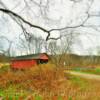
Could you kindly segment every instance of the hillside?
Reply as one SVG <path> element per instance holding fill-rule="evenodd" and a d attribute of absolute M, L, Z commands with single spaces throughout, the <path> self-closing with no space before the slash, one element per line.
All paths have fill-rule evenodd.
<path fill-rule="evenodd" d="M 56 59 L 54 60 L 55 62 L 58 58 L 60 62 L 63 63 L 65 62 L 67 66 L 72 66 L 76 67 L 74 66 L 79 67 L 83 67 L 87 66 L 85 67 L 90 66 L 96 66 L 100 65 L 100 56 L 92 55 L 93 56 L 86 55 L 86 56 L 74 54 L 64 54 L 62 55 L 58 55 L 54 56 L 54 55 L 49 57 L 52 59 Z"/>
<path fill-rule="evenodd" d="M 9 57 L 5 56 L 4 54 L 0 54 L 0 62 L 9 62 L 10 61 Z"/>

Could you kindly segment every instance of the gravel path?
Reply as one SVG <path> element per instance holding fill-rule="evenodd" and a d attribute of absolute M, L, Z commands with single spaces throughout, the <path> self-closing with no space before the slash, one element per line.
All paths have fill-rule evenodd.
<path fill-rule="evenodd" d="M 68 73 L 72 75 L 79 76 L 83 78 L 96 80 L 100 80 L 100 75 L 89 74 L 80 72 L 70 71 L 65 71 L 65 73 Z"/>

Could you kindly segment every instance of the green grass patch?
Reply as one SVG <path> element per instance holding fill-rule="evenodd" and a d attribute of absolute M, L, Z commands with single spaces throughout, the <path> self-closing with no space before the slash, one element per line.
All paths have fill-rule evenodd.
<path fill-rule="evenodd" d="M 80 90 L 86 90 L 87 89 L 89 85 L 88 81 L 84 79 L 77 76 L 71 75 L 70 74 L 70 79 L 71 83 L 75 86 L 80 87 Z"/>
<path fill-rule="evenodd" d="M 0 73 L 9 71 L 10 69 L 10 65 L 2 65 L 2 67 L 0 69 Z"/>
<path fill-rule="evenodd" d="M 29 94 L 24 90 L 21 91 L 20 89 L 19 91 L 14 87 L 10 87 L 12 86 L 8 87 L 7 89 L 0 89 L 0 97 L 1 97 L 5 100 L 6 100 L 7 97 L 8 99 L 9 100 L 19 100 L 20 97 L 26 98 L 25 97 Z"/>
<path fill-rule="evenodd" d="M 85 73 L 89 74 L 93 74 L 100 75 L 100 68 L 88 69 L 80 69 L 82 68 L 78 69 L 78 68 L 72 71 L 75 71 Z"/>

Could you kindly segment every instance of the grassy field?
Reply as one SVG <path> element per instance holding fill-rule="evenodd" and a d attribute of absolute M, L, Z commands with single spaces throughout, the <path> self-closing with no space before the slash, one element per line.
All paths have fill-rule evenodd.
<path fill-rule="evenodd" d="M 87 68 L 87 69 L 82 68 L 84 69 L 80 68 L 77 68 L 72 71 L 75 71 L 84 73 L 93 74 L 100 75 L 100 68 L 98 67 L 94 68 L 89 68 L 91 69 Z"/>
<path fill-rule="evenodd" d="M 56 69 L 54 65 L 52 64 L 45 64 L 43 65 L 37 66 L 29 70 L 19 71 L 21 70 L 14 71 L 9 68 L 9 65 L 3 66 L 0 70 L 0 97 L 4 99 L 2 100 L 90 100 L 100 100 L 100 81 L 90 80 L 85 79 L 74 76 L 67 74 L 64 73 L 63 69 Z"/>

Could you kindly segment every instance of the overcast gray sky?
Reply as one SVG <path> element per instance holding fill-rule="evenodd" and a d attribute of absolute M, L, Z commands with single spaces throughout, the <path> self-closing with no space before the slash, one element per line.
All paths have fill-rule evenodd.
<path fill-rule="evenodd" d="M 35 24 L 43 27 L 47 29 L 58 28 L 60 28 L 65 27 L 65 26 L 70 24 L 70 21 L 74 22 L 70 25 L 74 25 L 79 24 L 84 15 L 85 17 L 85 12 L 89 3 L 87 1 L 89 0 L 80 0 L 80 1 L 81 2 L 76 2 L 74 5 L 73 1 L 69 0 L 50 0 L 50 4 L 47 13 L 48 18 L 47 20 L 46 17 L 40 15 L 40 10 L 38 6 L 32 3 L 28 3 L 31 8 L 31 10 L 27 8 L 24 8 L 25 6 L 24 0 L 2 0 L 2 1 L 9 9 L 14 11 L 15 12 L 19 14 L 27 20 Z M 79 54 L 87 54 L 89 51 L 87 49 L 91 48 L 90 51 L 94 51 L 92 52 L 97 53 L 92 49 L 98 46 L 100 46 L 100 32 L 98 32 L 90 28 L 78 28 L 78 29 L 74 31 L 82 33 L 78 38 L 81 42 L 79 45 L 74 45 L 74 52 L 78 53 Z M 13 41 L 16 43 L 17 43 L 17 39 L 20 33 L 22 32 L 20 28 L 8 15 L 0 13 L 0 34 L 1 36 L 5 36 L 12 41 Z M 91 8 L 90 13 L 100 13 L 100 0 L 94 0 L 94 2 Z M 100 17 L 94 17 L 90 19 L 89 20 L 86 24 L 100 25 Z M 45 34 L 40 31 L 38 31 L 30 29 L 31 28 L 27 26 L 27 29 L 30 31 L 35 31 L 33 32 L 36 36 L 40 36 L 41 35 L 44 39 L 46 36 L 46 32 Z M 52 37 L 56 37 L 60 35 L 56 33 L 52 33 L 51 35 Z M 44 5 L 46 4 L 46 0 L 42 0 L 44 1 L 42 5 Z M 38 3 L 41 0 L 33 0 Z M 26 0 L 27 2 L 32 1 L 30 0 Z M 51 19 L 50 22 L 48 19 Z M 78 1 L 79 1 L 79 0 L 75 0 Z M 73 6 L 73 10 L 72 8 Z"/>

